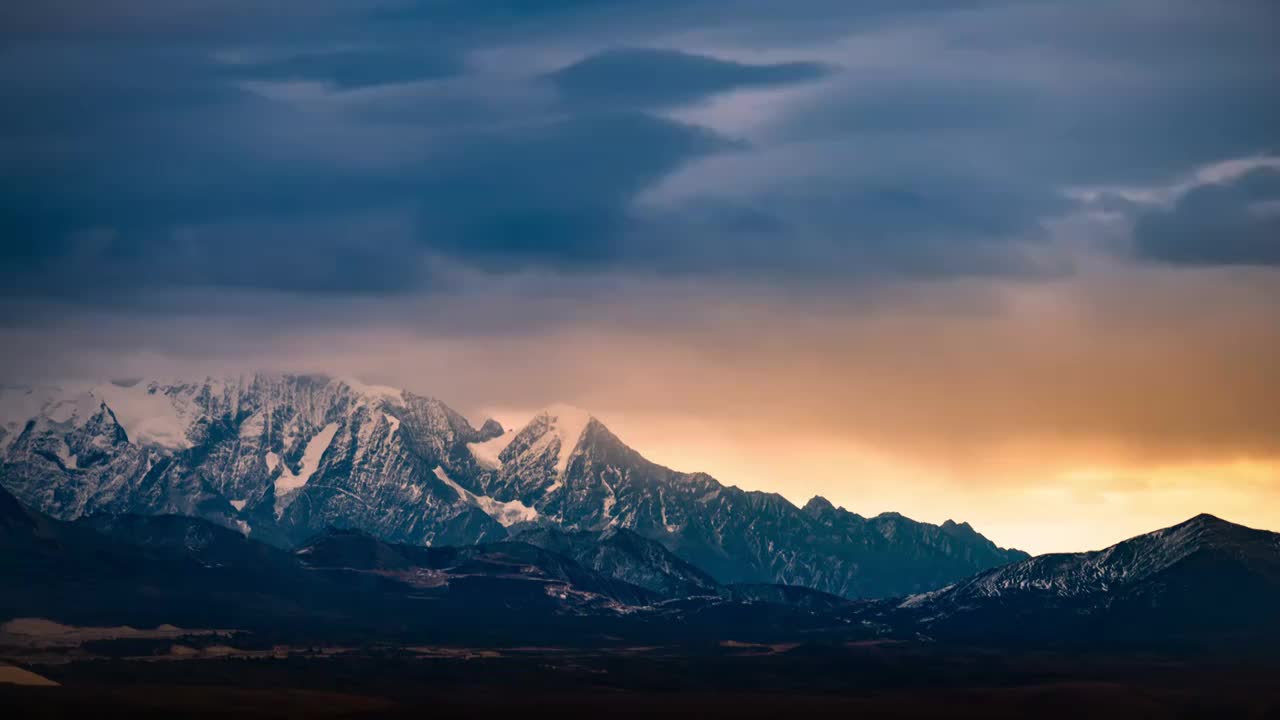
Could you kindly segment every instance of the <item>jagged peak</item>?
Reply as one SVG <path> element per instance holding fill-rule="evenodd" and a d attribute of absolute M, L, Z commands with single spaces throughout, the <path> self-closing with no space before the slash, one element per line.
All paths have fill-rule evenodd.
<path fill-rule="evenodd" d="M 802 510 L 807 513 L 814 514 L 831 511 L 835 509 L 834 505 L 827 499 L 820 495 L 815 495 L 803 506 Z"/>
<path fill-rule="evenodd" d="M 355 377 L 340 377 L 333 380 L 347 386 L 353 392 L 359 395 L 373 399 L 381 399 L 396 403 L 402 403 L 407 393 L 402 389 L 383 385 L 367 384 Z"/>
<path fill-rule="evenodd" d="M 554 439 L 558 442 L 558 451 L 555 464 L 556 475 L 563 475 L 567 469 L 569 461 L 589 427 L 598 423 L 588 411 L 567 404 L 557 403 L 538 411 L 519 433 L 503 443 L 504 447 L 517 438 L 521 438 L 521 442 L 531 450 L 539 451 Z M 496 438 L 490 441 L 496 445 L 507 438 Z"/>
<path fill-rule="evenodd" d="M 487 418 L 478 430 L 478 442 L 485 442 L 504 435 L 506 432 L 501 424 L 496 419 Z"/>
<path fill-rule="evenodd" d="M 568 404 L 556 403 L 540 411 L 534 418 L 546 420 L 548 430 L 556 433 L 560 441 L 560 452 L 557 464 L 557 473 L 563 473 L 566 469 L 569 457 L 580 441 L 589 424 L 595 419 L 588 411 Z"/>

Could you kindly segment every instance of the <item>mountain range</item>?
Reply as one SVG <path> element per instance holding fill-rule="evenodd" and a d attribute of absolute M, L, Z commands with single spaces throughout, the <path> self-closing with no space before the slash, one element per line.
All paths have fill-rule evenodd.
<path fill-rule="evenodd" d="M 468 545 L 431 547 L 385 542 L 356 530 L 330 528 L 285 551 L 200 518 L 172 515 L 92 516 L 69 522 L 58 520 L 23 506 L 11 493 L 0 492 L 0 618 L 44 617 L 71 624 L 230 628 L 288 641 L 356 641 L 591 644 L 629 640 L 717 638 L 722 631 L 761 641 L 819 629 L 847 632 L 852 621 L 816 611 L 811 602 L 787 602 L 788 590 L 780 587 L 767 599 L 768 590 L 712 585 L 691 596 L 676 587 L 676 577 L 685 570 L 659 546 L 632 535 L 627 549 L 614 553 L 608 572 L 600 572 L 565 555 L 525 542 L 509 540 Z M 826 595 L 830 607 L 846 607 L 851 601 Z M 822 593 L 802 591 L 801 598 Z"/>
<path fill-rule="evenodd" d="M 460 642 L 601 642 L 603 638 L 924 638 L 967 643 L 1104 644 L 1254 643 L 1280 635 L 1280 536 L 1204 515 L 1094 552 L 1037 556 L 998 548 L 966 523 L 926 524 L 890 512 L 866 519 L 816 496 L 800 508 L 775 494 L 745 491 L 700 473 L 681 473 L 648 461 L 588 413 L 559 405 L 538 413 L 523 428 L 506 430 L 490 419 L 478 428 L 441 402 L 411 393 L 323 376 L 261 376 L 185 383 L 117 382 L 79 389 L 5 387 L 0 398 L 0 617 L 49 616 L 64 622 L 234 627 L 271 635 L 454 639 Z"/>
<path fill-rule="evenodd" d="M 516 645 L 531 643 L 590 645 L 644 642 L 842 642 L 920 639 L 991 646 L 1190 648 L 1219 647 L 1271 648 L 1280 635 L 1280 534 L 1246 528 L 1206 515 L 1093 552 L 1040 556 L 994 568 L 935 591 L 891 599 L 852 600 L 802 587 L 773 584 L 724 584 L 629 529 L 612 529 L 596 533 L 537 528 L 513 539 L 457 546 L 426 546 L 384 542 L 358 530 L 329 528 L 286 551 L 200 518 L 171 515 L 96 515 L 69 522 L 47 517 L 0 491 L 0 619 L 39 616 L 76 624 L 233 628 L 288 642 L 384 641 Z"/>
<path fill-rule="evenodd" d="M 866 519 L 817 497 L 799 508 L 777 494 L 741 490 L 701 473 L 682 473 L 648 461 L 587 412 L 564 406 L 548 407 L 519 429 L 505 429 L 491 419 L 478 428 L 439 400 L 396 389 L 321 375 L 258 375 L 190 381 L 124 380 L 76 388 L 7 386 L 0 390 L 0 484 L 26 505 L 61 521 L 99 515 L 182 515 L 202 518 L 281 548 L 291 548 L 330 527 L 358 530 L 382 542 L 423 546 L 463 546 L 521 538 L 541 547 L 555 548 L 599 570 L 611 564 L 625 543 L 639 543 L 684 568 L 667 576 L 683 592 L 712 586 L 787 584 L 847 598 L 893 597 L 932 590 L 985 570 L 1029 557 L 1021 551 L 1000 548 L 964 523 L 926 524 L 890 512 Z"/>

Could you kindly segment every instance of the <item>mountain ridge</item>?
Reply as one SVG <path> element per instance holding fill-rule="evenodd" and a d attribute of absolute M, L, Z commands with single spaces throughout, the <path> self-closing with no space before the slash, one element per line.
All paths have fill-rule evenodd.
<path fill-rule="evenodd" d="M 1280 635 L 1280 538 L 1280 534 L 1239 525 L 1208 514 L 1200 514 L 1176 525 L 1139 535 L 1100 550 L 1043 555 L 981 572 L 961 582 L 903 599 L 890 614 L 901 614 L 931 634 L 966 641 L 981 637 L 990 640 L 1116 643 L 1157 638 L 1173 643 L 1188 635 L 1207 634 L 1219 636 L 1263 634 Z"/>
<path fill-rule="evenodd" d="M 0 618 L 40 616 L 71 624 L 162 624 L 237 628 L 273 637 L 426 639 L 503 644 L 552 641 L 560 644 L 702 640 L 749 637 L 781 642 L 820 638 L 825 642 L 924 640 L 998 647 L 1268 650 L 1280 636 L 1280 535 L 1202 516 L 1092 552 L 1044 556 L 986 571 L 941 589 L 904 598 L 855 601 L 803 587 L 772 584 L 720 584 L 654 542 L 626 529 L 568 534 L 548 527 L 528 531 L 518 538 L 471 545 L 430 547 L 382 541 L 356 529 L 324 528 L 293 551 L 281 550 L 199 518 L 175 515 L 98 515 L 66 523 L 34 511 L 0 488 Z M 1051 581 L 1054 573 L 1083 585 L 1082 590 Z M 1081 563 L 1108 571 L 1071 574 Z M 1040 573 L 1041 582 L 1026 582 L 1032 571 Z"/>
<path fill-rule="evenodd" d="M 588 412 L 558 404 L 538 413 L 522 428 L 506 430 L 490 419 L 479 428 L 439 400 L 403 390 L 323 375 L 255 375 L 166 383 L 147 379 L 65 390 L 42 398 L 6 387 L 0 394 L 0 482 L 26 503 L 63 520 L 101 513 L 199 516 L 281 546 L 291 546 L 330 525 L 357 528 L 389 542 L 423 545 L 454 545 L 497 541 L 538 525 L 575 532 L 625 528 L 655 542 L 724 583 L 778 583 L 803 586 L 848 597 L 885 597 L 936 588 L 981 570 L 1025 557 L 1020 551 L 1003 549 L 962 525 L 933 526 L 888 513 L 870 519 L 812 500 L 801 509 L 775 493 L 741 490 L 702 473 L 684 473 L 650 462 Z"/>

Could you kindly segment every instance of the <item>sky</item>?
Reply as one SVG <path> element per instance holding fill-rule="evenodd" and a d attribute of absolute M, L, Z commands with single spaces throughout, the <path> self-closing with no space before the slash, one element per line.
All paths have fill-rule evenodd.
<path fill-rule="evenodd" d="M 965 520 L 999 544 L 1039 552 L 1092 549 L 1202 513 L 1280 531 L 1280 6 L 1272 0 L 788 0 L 41 0 L 0 6 L 0 375 L 8 382 L 281 370 L 347 374 L 436 396 L 478 421 L 490 415 L 509 425 L 556 401 L 585 407 L 651 460 L 803 502 L 816 493 L 865 516 L 892 510 L 926 521 Z"/>

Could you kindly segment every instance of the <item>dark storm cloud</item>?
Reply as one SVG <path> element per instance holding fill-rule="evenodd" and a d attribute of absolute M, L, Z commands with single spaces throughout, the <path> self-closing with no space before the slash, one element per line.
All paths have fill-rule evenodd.
<path fill-rule="evenodd" d="M 256 0 L 43 0 L 35 1 L 20 0 L 0 6 L 0 33 L 18 38 L 82 36 L 109 37 L 156 33 L 174 33 L 186 36 L 223 32 L 230 29 L 251 30 L 256 25 L 286 21 L 294 27 L 336 17 L 362 15 L 376 8 L 403 4 L 403 0 L 279 0 L 267 3 Z"/>
<path fill-rule="evenodd" d="M 1059 272 L 1057 268 L 1036 262 L 1022 248 L 1045 235 L 1040 219 L 1070 206 L 1056 196 L 997 177 L 935 169 L 927 174 L 811 177 L 802 182 L 783 182 L 760 189 L 721 197 L 687 200 L 643 216 L 651 225 L 641 225 L 634 231 L 646 238 L 660 238 L 662 252 L 646 254 L 659 269 L 676 272 L 731 273 L 767 280 L 838 282 L 888 276 L 941 278 L 970 275 L 1032 275 Z M 632 259 L 637 265 L 645 262 L 642 256 Z"/>
<path fill-rule="evenodd" d="M 1230 182 L 1206 184 L 1192 189 L 1178 199 L 1172 208 L 1148 211 L 1140 216 L 1135 231 L 1135 239 L 1138 253 L 1145 258 L 1184 265 L 1280 265 L 1280 170 L 1261 167 Z"/>
<path fill-rule="evenodd" d="M 5 237 L 0 256 L 41 261 L 13 268 L 26 273 L 70 259 L 84 234 L 111 237 L 114 258 L 154 257 L 172 251 L 168 239 L 178 227 L 283 215 L 298 220 L 385 205 L 407 192 L 408 179 L 386 169 L 393 156 L 405 153 L 376 127 L 360 127 L 261 98 L 223 79 L 220 67 L 180 49 L 157 48 L 105 51 L 99 46 L 10 51 L 26 64 L 5 67 L 11 105 L 0 121 L 5 151 L 0 167 L 0 225 Z M 140 267 L 140 282 L 148 282 L 150 264 Z"/>
<path fill-rule="evenodd" d="M 419 186 L 425 239 L 434 247 L 487 268 L 513 270 L 525 265 L 571 268 L 604 265 L 625 255 L 618 244 L 627 219 L 627 202 L 635 194 L 691 157 L 732 147 L 730 143 L 704 130 L 639 113 L 605 113 L 588 115 L 476 137 L 434 159 L 430 173 Z"/>
<path fill-rule="evenodd" d="M 283 81 L 292 80 L 326 82 L 342 88 L 355 88 L 444 77 L 460 73 L 463 68 L 461 59 L 455 55 L 410 48 L 381 49 L 377 48 L 340 48 L 335 50 L 307 51 L 259 63 L 245 62 L 238 73 L 232 69 L 231 74 L 251 79 Z"/>
<path fill-rule="evenodd" d="M 595 106 L 631 108 L 659 107 L 687 103 L 712 94 L 738 88 L 796 83 L 821 77 L 828 71 L 821 64 L 797 62 L 768 65 L 749 65 L 676 51 L 638 48 L 611 50 L 595 54 L 555 72 L 549 77 L 570 101 Z"/>
<path fill-rule="evenodd" d="M 1112 3 L 1022 2 L 800 3 L 679 1 L 551 2 L 413 0 L 252 3 L 235 0 L 55 0 L 0 10 L 6 41 L 0 53 L 0 191 L 0 257 L 9 294 L 154 284 L 374 293 L 431 289 L 436 279 L 423 268 L 438 260 L 496 274 L 529 270 L 691 274 L 719 280 L 748 276 L 782 285 L 903 274 L 944 278 L 979 273 L 1035 274 L 1045 269 L 1027 259 L 1046 235 L 1045 223 L 1071 210 L 1069 186 L 1162 182 L 1202 165 L 1280 145 L 1280 100 L 1273 88 L 1277 51 L 1263 30 L 1277 13 L 1266 3 L 1237 2 L 1211 12 L 1199 3 Z M 1255 205 L 1217 200 L 1194 213 L 1224 228 L 1254 228 L 1259 222 Z M 1168 259 L 1156 246 L 1141 240 L 1141 256 Z"/>
<path fill-rule="evenodd" d="M 28 82 L 19 95 L 21 110 L 3 121 L 14 151 L 0 212 L 6 239 L 0 251 L 14 276 L 8 292 L 59 291 L 46 280 L 55 274 L 66 287 L 199 284 L 338 292 L 394 292 L 424 287 L 431 279 L 421 272 L 424 258 L 435 253 L 501 271 L 532 265 L 558 267 L 600 266 L 618 254 L 613 247 L 632 195 L 690 157 L 733 146 L 709 131 L 638 112 L 534 114 L 508 126 L 454 129 L 447 112 L 436 125 L 452 128 L 445 143 L 412 112 L 393 123 L 334 114 L 244 89 L 214 63 L 157 50 L 117 51 L 108 66 L 94 65 L 90 52 L 29 53 L 53 68 L 42 82 Z M 395 236 L 351 226 L 358 220 L 392 208 L 408 209 Z M 81 78 L 90 91 L 71 96 Z M 71 141 L 78 152 L 60 152 Z M 326 227 L 337 219 L 341 232 Z"/>

